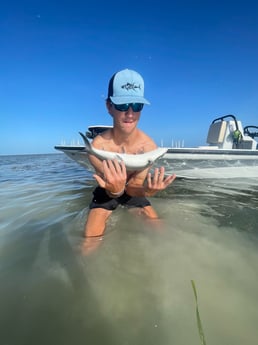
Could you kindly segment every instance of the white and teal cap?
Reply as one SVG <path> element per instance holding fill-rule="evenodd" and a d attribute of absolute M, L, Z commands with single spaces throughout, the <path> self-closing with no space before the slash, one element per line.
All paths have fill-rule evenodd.
<path fill-rule="evenodd" d="M 140 74 L 133 70 L 125 69 L 114 74 L 109 82 L 108 93 L 108 97 L 114 104 L 137 103 L 150 104 L 148 100 L 144 98 L 144 80 Z"/>

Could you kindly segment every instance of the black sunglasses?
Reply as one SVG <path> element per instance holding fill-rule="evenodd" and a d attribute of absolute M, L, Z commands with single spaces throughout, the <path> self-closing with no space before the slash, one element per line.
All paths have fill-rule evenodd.
<path fill-rule="evenodd" d="M 133 111 L 134 112 L 138 112 L 142 110 L 144 105 L 143 103 L 131 103 L 121 104 L 117 104 L 111 103 L 114 105 L 115 109 L 119 111 L 124 112 L 128 111 L 129 107 L 131 107 Z"/>

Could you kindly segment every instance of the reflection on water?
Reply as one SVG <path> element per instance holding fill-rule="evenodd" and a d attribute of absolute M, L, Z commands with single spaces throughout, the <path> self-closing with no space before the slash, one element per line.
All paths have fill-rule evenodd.
<path fill-rule="evenodd" d="M 88 257 L 81 254 L 82 233 L 88 205 L 95 183 L 87 172 L 62 155 L 26 156 L 2 158 L 0 212 L 0 272 L 1 276 L 0 293 L 0 325 L 1 343 L 14 345 L 47 344 L 165 344 L 200 344 L 195 313 L 195 302 L 190 279 L 195 281 L 198 293 L 199 307 L 207 344 L 257 345 L 258 335 L 257 327 L 258 317 L 258 284 L 257 219 L 258 187 L 257 180 L 242 181 L 230 180 L 191 181 L 178 179 L 169 189 L 151 200 L 164 222 L 162 229 L 155 229 L 121 208 L 112 214 L 105 237 L 97 251 Z"/>

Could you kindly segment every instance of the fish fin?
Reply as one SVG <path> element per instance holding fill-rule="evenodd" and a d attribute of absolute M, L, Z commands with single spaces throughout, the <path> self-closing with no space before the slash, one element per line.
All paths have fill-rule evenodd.
<path fill-rule="evenodd" d="M 120 157 L 122 156 L 117 153 L 115 157 L 119 162 L 120 162 L 124 161 L 122 157 Z"/>

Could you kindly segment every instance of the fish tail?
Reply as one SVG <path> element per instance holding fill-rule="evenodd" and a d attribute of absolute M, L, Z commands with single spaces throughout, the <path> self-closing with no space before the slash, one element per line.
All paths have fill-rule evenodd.
<path fill-rule="evenodd" d="M 91 151 L 91 145 L 89 141 L 83 133 L 79 132 L 79 133 L 83 139 L 85 146 L 86 151 Z"/>

